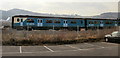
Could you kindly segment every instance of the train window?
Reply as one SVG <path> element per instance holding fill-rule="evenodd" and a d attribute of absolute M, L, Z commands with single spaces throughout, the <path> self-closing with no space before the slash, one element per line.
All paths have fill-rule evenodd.
<path fill-rule="evenodd" d="M 63 22 L 66 23 L 66 21 Z"/>
<path fill-rule="evenodd" d="M 38 20 L 38 23 L 42 23 L 42 20 Z"/>
<path fill-rule="evenodd" d="M 17 21 L 18 22 L 21 20 L 18 18 Z"/>
<path fill-rule="evenodd" d="M 112 24 L 113 22 L 108 21 L 106 22 L 104 23 L 106 24 Z"/>
<path fill-rule="evenodd" d="M 98 24 L 99 22 L 98 21 L 94 21 L 94 24 Z"/>
<path fill-rule="evenodd" d="M 120 23 L 120 22 L 118 23 L 119 25 Z"/>
<path fill-rule="evenodd" d="M 23 19 L 21 19 L 21 22 L 23 22 Z"/>
<path fill-rule="evenodd" d="M 64 21 L 64 23 L 67 23 L 67 21 Z"/>
<path fill-rule="evenodd" d="M 27 19 L 27 22 L 30 23 L 34 23 L 34 20 L 32 19 Z"/>
<path fill-rule="evenodd" d="M 60 23 L 60 20 L 55 20 L 54 23 Z"/>
<path fill-rule="evenodd" d="M 78 22 L 74 21 L 71 21 L 72 24 L 76 24 Z"/>
<path fill-rule="evenodd" d="M 52 23 L 52 20 L 46 20 L 46 23 Z"/>
<path fill-rule="evenodd" d="M 115 22 L 110 22 L 110 24 L 113 24 Z"/>
<path fill-rule="evenodd" d="M 89 24 L 94 24 L 93 21 L 89 21 Z"/>
<path fill-rule="evenodd" d="M 83 21 L 81 21 L 81 24 L 83 24 Z"/>
<path fill-rule="evenodd" d="M 101 24 L 103 24 L 102 20 L 100 23 Z"/>
<path fill-rule="evenodd" d="M 116 20 L 115 23 L 116 24 L 117 24 Z"/>
<path fill-rule="evenodd" d="M 109 24 L 109 22 L 105 22 L 105 24 Z"/>
<path fill-rule="evenodd" d="M 113 22 L 109 22 L 109 24 L 113 24 Z"/>

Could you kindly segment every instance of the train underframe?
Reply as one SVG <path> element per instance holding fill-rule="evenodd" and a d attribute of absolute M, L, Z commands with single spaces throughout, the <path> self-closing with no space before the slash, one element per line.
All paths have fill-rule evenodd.
<path fill-rule="evenodd" d="M 86 30 L 85 27 L 39 27 L 27 26 L 21 27 L 23 26 L 15 26 L 17 27 L 13 27 L 13 29 L 22 30 L 30 30 L 28 31 L 35 30 L 70 30 L 68 31 L 76 30 L 74 31 Z"/>
<path fill-rule="evenodd" d="M 28 31 L 35 30 L 67 30 L 71 31 L 76 30 L 74 31 L 79 31 L 92 30 L 102 29 L 106 28 L 111 29 L 109 28 L 114 28 L 114 26 L 101 27 L 39 27 L 27 26 L 22 27 L 24 26 L 16 26 L 14 27 L 13 28 L 13 29 L 22 30 L 30 30 Z"/>

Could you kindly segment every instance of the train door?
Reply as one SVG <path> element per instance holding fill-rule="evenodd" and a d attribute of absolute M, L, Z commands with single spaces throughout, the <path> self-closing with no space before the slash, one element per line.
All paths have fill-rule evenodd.
<path fill-rule="evenodd" d="M 63 27 L 68 27 L 67 20 L 64 20 Z"/>
<path fill-rule="evenodd" d="M 21 26 L 23 26 L 23 19 L 19 19 L 21 20 L 20 25 Z"/>
<path fill-rule="evenodd" d="M 113 21 L 115 22 L 115 26 L 118 26 L 117 21 Z"/>
<path fill-rule="evenodd" d="M 37 27 L 38 26 L 43 26 L 43 20 L 42 19 L 38 19 Z"/>
<path fill-rule="evenodd" d="M 100 27 L 103 27 L 104 25 L 103 21 L 100 21 Z"/>

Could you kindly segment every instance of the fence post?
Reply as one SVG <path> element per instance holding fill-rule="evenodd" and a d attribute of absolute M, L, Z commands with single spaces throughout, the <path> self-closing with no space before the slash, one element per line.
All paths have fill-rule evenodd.
<path fill-rule="evenodd" d="M 54 29 L 54 24 L 53 26 L 53 31 Z"/>
<path fill-rule="evenodd" d="M 120 25 L 118 30 L 119 30 L 120 33 Z"/>
<path fill-rule="evenodd" d="M 53 36 L 54 34 L 54 24 L 53 27 L 53 31 L 52 29 L 53 32 Z"/>
<path fill-rule="evenodd" d="M 97 26 L 97 31 L 99 37 L 99 26 Z"/>
<path fill-rule="evenodd" d="M 79 31 L 79 25 L 77 25 L 77 34 Z"/>
<path fill-rule="evenodd" d="M 78 34 L 77 38 L 78 40 L 79 34 L 79 25 L 77 25 L 77 36 Z"/>

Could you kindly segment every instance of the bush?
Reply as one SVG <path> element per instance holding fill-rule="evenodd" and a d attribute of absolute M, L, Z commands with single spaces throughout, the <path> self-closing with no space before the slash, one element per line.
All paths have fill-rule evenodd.
<path fill-rule="evenodd" d="M 43 31 L 39 30 L 32 31 L 28 31 L 20 30 L 22 31 L 12 30 L 3 30 L 2 39 L 3 46 L 4 45 L 36 45 L 51 44 L 66 44 L 79 43 L 88 42 L 92 42 L 103 41 L 105 33 L 106 34 L 108 34 L 116 30 L 116 28 L 111 28 L 113 29 L 109 29 L 95 30 L 79 31 L 80 32 L 72 31 L 56 31 L 42 30 Z"/>

